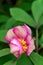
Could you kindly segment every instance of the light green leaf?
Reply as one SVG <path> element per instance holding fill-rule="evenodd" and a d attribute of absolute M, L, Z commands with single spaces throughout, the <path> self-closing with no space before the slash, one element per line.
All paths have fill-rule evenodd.
<path fill-rule="evenodd" d="M 30 56 L 31 61 L 35 64 L 33 65 L 43 65 L 43 57 L 38 54 L 34 52 L 32 52 L 32 54 Z"/>
<path fill-rule="evenodd" d="M 7 30 L 0 30 L 0 41 L 5 42 L 6 42 L 5 39 L 4 39 L 7 32 Z"/>
<path fill-rule="evenodd" d="M 36 22 L 38 22 L 39 19 L 43 12 L 43 1 L 39 0 L 41 1 L 34 1 L 32 5 L 32 12 Z"/>
<path fill-rule="evenodd" d="M 16 65 L 17 62 L 15 62 L 12 60 L 9 61 L 2 65 Z"/>
<path fill-rule="evenodd" d="M 28 24 L 30 26 L 35 27 L 35 23 L 31 16 L 29 15 L 23 10 L 19 8 L 11 8 L 10 11 L 10 13 L 15 20 L 23 22 L 26 24 Z"/>
<path fill-rule="evenodd" d="M 30 59 L 24 54 L 22 54 L 22 55 L 18 60 L 16 65 L 33 65 Z"/>
<path fill-rule="evenodd" d="M 9 61 L 2 65 L 11 65 L 12 61 L 11 59 L 10 61 Z"/>
<path fill-rule="evenodd" d="M 42 15 L 39 20 L 38 26 L 39 28 L 42 24 L 43 26 L 43 15 Z"/>
<path fill-rule="evenodd" d="M 0 57 L 4 56 L 10 53 L 9 48 L 5 48 L 5 49 L 0 50 Z"/>

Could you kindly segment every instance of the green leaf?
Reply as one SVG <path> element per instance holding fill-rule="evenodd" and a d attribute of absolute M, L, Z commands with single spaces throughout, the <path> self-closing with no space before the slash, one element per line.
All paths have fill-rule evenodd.
<path fill-rule="evenodd" d="M 0 57 L 4 56 L 10 53 L 9 48 L 5 48 L 5 49 L 0 50 Z"/>
<path fill-rule="evenodd" d="M 7 28 L 5 29 L 9 29 L 12 28 L 12 27 L 16 21 L 12 18 L 8 19 L 8 20 L 5 27 Z"/>
<path fill-rule="evenodd" d="M 22 2 L 22 3 L 18 5 L 18 7 L 27 11 L 31 10 L 31 3 L 27 2 Z"/>
<path fill-rule="evenodd" d="M 5 27 L 7 27 L 4 29 L 10 29 L 14 27 L 19 25 L 23 25 L 23 23 L 15 20 L 16 19 L 10 18 L 7 22 Z"/>
<path fill-rule="evenodd" d="M 0 23 L 6 22 L 9 18 L 8 16 L 4 15 L 0 15 Z"/>
<path fill-rule="evenodd" d="M 7 62 L 3 65 L 16 65 L 17 62 L 15 62 L 12 60 L 11 60 Z"/>
<path fill-rule="evenodd" d="M 23 22 L 29 25 L 30 26 L 35 27 L 35 23 L 31 16 L 29 15 L 23 10 L 19 8 L 11 8 L 10 11 L 10 13 L 15 20 Z"/>
<path fill-rule="evenodd" d="M 11 65 L 12 61 L 11 59 L 10 61 L 9 61 L 2 65 Z"/>
<path fill-rule="evenodd" d="M 34 1 L 32 5 L 32 12 L 36 22 L 38 22 L 39 19 L 43 12 L 43 1 L 41 0 L 39 1 Z"/>
<path fill-rule="evenodd" d="M 5 39 L 4 39 L 7 32 L 7 30 L 0 30 L 0 41 L 5 42 L 6 42 Z"/>
<path fill-rule="evenodd" d="M 8 48 L 9 45 L 4 42 L 1 42 L 0 40 L 0 50 L 6 48 Z"/>
<path fill-rule="evenodd" d="M 43 65 L 43 57 L 38 54 L 34 52 L 32 52 L 32 54 L 30 56 L 31 61 L 35 64 L 33 65 Z"/>
<path fill-rule="evenodd" d="M 39 20 L 38 27 L 42 26 L 43 24 L 43 15 L 42 15 Z"/>
<path fill-rule="evenodd" d="M 22 54 L 22 55 L 18 60 L 16 65 L 33 65 L 30 59 L 24 54 Z"/>
<path fill-rule="evenodd" d="M 5 29 L 5 24 L 7 23 L 4 23 L 0 25 L 0 30 Z"/>
<path fill-rule="evenodd" d="M 11 54 L 6 54 L 8 55 L 5 55 L 1 57 L 0 58 L 0 64 L 2 65 L 11 60 L 15 60 L 14 61 L 16 60 L 15 56 Z"/>

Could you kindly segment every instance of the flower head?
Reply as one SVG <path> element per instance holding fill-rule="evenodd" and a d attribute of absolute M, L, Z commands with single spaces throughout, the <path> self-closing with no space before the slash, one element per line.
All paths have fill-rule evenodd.
<path fill-rule="evenodd" d="M 9 42 L 10 50 L 10 52 L 14 54 L 17 58 L 23 53 L 25 53 L 29 56 L 31 53 L 35 48 L 34 42 L 34 38 L 32 36 L 31 29 L 26 25 L 22 25 L 24 26 L 17 26 L 9 30 L 6 35 L 5 38 L 6 41 Z"/>

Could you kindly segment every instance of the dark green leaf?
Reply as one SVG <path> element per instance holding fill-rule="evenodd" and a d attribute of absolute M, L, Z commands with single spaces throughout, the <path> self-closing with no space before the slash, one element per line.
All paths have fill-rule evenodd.
<path fill-rule="evenodd" d="M 8 16 L 4 15 L 0 15 L 0 23 L 7 22 L 7 20 L 10 18 Z"/>
<path fill-rule="evenodd" d="M 19 25 L 23 25 L 24 23 L 17 21 L 16 21 L 12 18 L 11 18 L 7 21 L 6 25 L 6 29 L 9 29 Z"/>
<path fill-rule="evenodd" d="M 15 56 L 14 56 L 11 54 L 7 54 L 7 55 L 0 57 L 0 64 L 2 65 L 7 62 L 11 60 L 15 60 L 14 61 L 16 60 Z"/>
<path fill-rule="evenodd" d="M 27 2 L 22 2 L 18 7 L 27 11 L 31 10 L 31 3 Z"/>
<path fill-rule="evenodd" d="M 38 54 L 34 52 L 32 52 L 32 54 L 30 56 L 31 61 L 35 64 L 33 65 L 43 65 L 43 57 Z"/>
<path fill-rule="evenodd" d="M 8 19 L 8 20 L 6 24 L 6 29 L 8 29 L 12 28 L 12 27 L 16 21 L 12 18 Z"/>
<path fill-rule="evenodd" d="M 0 30 L 2 30 L 6 28 L 6 26 L 5 28 L 6 23 L 2 23 L 4 24 L 0 24 Z"/>
<path fill-rule="evenodd" d="M 18 60 L 16 65 L 33 65 L 30 59 L 24 54 L 18 59 Z"/>

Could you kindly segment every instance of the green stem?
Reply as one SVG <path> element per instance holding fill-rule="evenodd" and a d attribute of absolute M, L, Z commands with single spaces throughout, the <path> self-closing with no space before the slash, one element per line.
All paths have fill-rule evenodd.
<path fill-rule="evenodd" d="M 36 27 L 36 52 L 38 52 L 38 27 Z"/>

